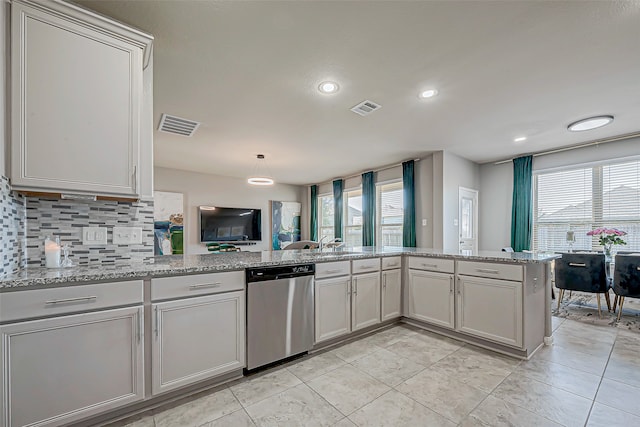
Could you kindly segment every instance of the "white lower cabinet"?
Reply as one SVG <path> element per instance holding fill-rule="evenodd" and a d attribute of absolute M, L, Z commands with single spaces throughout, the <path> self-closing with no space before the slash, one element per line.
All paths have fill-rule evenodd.
<path fill-rule="evenodd" d="M 523 347 L 523 316 L 522 293 L 523 283 L 521 282 L 459 275 L 458 280 L 458 322 L 457 327 L 460 331 L 496 342 L 518 347 Z"/>
<path fill-rule="evenodd" d="M 207 296 L 156 303 L 152 305 L 153 321 L 152 354 L 152 386 L 154 394 L 166 392 L 195 382 L 243 368 L 245 364 L 245 291 L 236 291 Z"/>
<path fill-rule="evenodd" d="M 351 332 L 351 281 L 349 276 L 324 279 L 316 279 L 315 284 L 315 342 L 319 342 L 327 340 L 347 334 Z"/>
<path fill-rule="evenodd" d="M 5 427 L 32 426 L 59 426 L 130 403 L 142 400 L 144 396 L 143 335 L 143 306 L 137 306 L 9 324 L 0 326 L 0 353 L 2 362 L 0 398 L 2 407 L 2 418 L 0 424 Z"/>
<path fill-rule="evenodd" d="M 384 321 L 393 319 L 401 316 L 401 277 L 402 279 L 401 269 L 390 270 L 382 271 L 381 275 L 382 279 L 381 306 L 381 320 Z"/>
<path fill-rule="evenodd" d="M 352 291 L 351 308 L 352 332 L 361 329 L 380 323 L 380 318 L 381 314 L 380 307 L 381 292 L 380 281 L 380 272 L 374 272 L 372 273 L 360 274 L 352 276 Z"/>
<path fill-rule="evenodd" d="M 455 328 L 454 274 L 442 273 L 410 269 L 408 274 L 409 278 L 408 289 L 408 317 L 451 329 Z"/>

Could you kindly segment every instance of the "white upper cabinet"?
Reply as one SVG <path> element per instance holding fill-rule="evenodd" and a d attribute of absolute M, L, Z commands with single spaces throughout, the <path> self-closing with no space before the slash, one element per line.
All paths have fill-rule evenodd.
<path fill-rule="evenodd" d="M 149 58 L 152 38 L 140 32 L 70 4 L 56 1 L 13 0 L 11 17 L 12 107 L 11 184 L 16 190 L 123 196 L 140 196 L 140 174 L 141 156 L 152 156 L 149 144 L 141 144 L 141 120 L 143 116 L 143 69 Z"/>

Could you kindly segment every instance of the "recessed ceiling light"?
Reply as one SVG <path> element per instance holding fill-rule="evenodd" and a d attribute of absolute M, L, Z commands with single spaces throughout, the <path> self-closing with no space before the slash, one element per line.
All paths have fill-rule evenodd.
<path fill-rule="evenodd" d="M 330 81 L 326 81 L 319 84 L 318 89 L 321 93 L 328 94 L 336 93 L 339 89 L 339 85 L 335 82 Z"/>
<path fill-rule="evenodd" d="M 516 137 L 514 140 L 514 142 L 522 142 L 528 139 L 527 138 L 526 136 L 522 136 L 520 137 Z"/>
<path fill-rule="evenodd" d="M 568 130 L 574 132 L 590 130 L 602 127 L 607 125 L 611 123 L 614 119 L 614 117 L 610 115 L 602 115 L 604 116 L 599 116 L 583 119 L 570 124 L 568 127 Z"/>
<path fill-rule="evenodd" d="M 438 94 L 438 91 L 435 89 L 429 89 L 427 90 L 421 91 L 418 95 L 419 98 L 424 99 L 433 97 Z"/>

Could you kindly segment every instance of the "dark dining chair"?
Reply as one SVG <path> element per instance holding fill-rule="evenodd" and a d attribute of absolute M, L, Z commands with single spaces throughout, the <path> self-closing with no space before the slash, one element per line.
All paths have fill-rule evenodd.
<path fill-rule="evenodd" d="M 628 255 L 618 253 L 615 258 L 613 289 L 616 296 L 616 302 L 614 302 L 614 313 L 615 311 L 618 298 L 620 305 L 617 320 L 619 322 L 621 315 L 625 297 L 640 298 L 640 255 Z"/>
<path fill-rule="evenodd" d="M 555 272 L 555 285 L 560 291 L 558 302 L 558 311 L 563 298 L 565 290 L 592 293 L 596 293 L 597 297 L 598 311 L 599 316 L 601 316 L 601 309 L 600 294 L 604 294 L 609 311 L 611 308 L 608 290 L 609 286 L 606 279 L 605 259 L 603 254 L 580 253 L 562 253 L 562 258 L 556 259 L 554 268 Z"/>

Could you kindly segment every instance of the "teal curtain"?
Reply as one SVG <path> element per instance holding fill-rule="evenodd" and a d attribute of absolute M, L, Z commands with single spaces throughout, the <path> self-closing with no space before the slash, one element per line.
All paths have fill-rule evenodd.
<path fill-rule="evenodd" d="M 376 193 L 374 172 L 370 171 L 362 174 L 362 192 L 363 196 L 362 200 L 363 228 L 362 246 L 375 246 L 376 206 Z"/>
<path fill-rule="evenodd" d="M 415 209 L 415 195 L 414 172 L 414 160 L 410 160 L 402 163 L 403 177 L 403 193 L 404 205 L 403 228 L 403 247 L 416 247 L 416 232 Z"/>
<path fill-rule="evenodd" d="M 532 206 L 532 155 L 517 158 L 513 160 L 514 169 L 513 174 L 512 224 L 511 225 L 511 247 L 517 252 L 530 249 L 532 234 L 533 213 Z"/>
<path fill-rule="evenodd" d="M 310 188 L 311 195 L 310 196 L 310 240 L 314 241 L 318 241 L 318 226 L 317 222 L 318 218 L 318 186 L 313 184 Z"/>
<path fill-rule="evenodd" d="M 334 237 L 342 239 L 343 235 L 342 225 L 343 223 L 343 187 L 344 183 L 342 179 L 333 180 L 334 211 Z"/>

